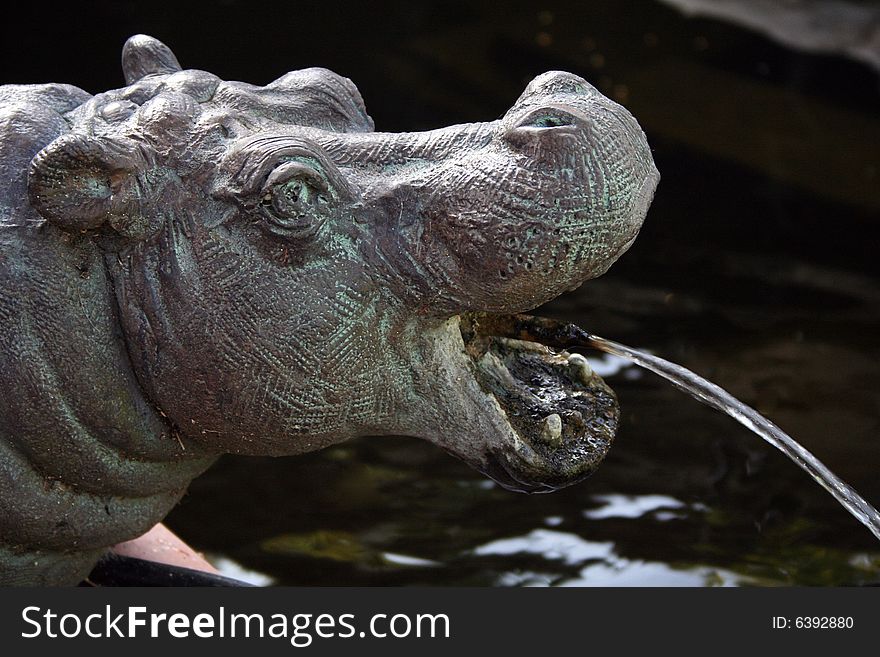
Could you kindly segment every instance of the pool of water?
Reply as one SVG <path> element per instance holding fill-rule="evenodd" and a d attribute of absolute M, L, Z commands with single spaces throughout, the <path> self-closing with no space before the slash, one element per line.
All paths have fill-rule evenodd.
<path fill-rule="evenodd" d="M 380 130 L 402 130 L 497 117 L 515 99 L 528 79 L 548 69 L 577 72 L 630 109 L 646 129 L 662 178 L 654 204 L 636 245 L 608 273 L 538 311 L 679 362 L 718 383 L 783 427 L 874 504 L 880 504 L 880 298 L 878 263 L 880 192 L 880 81 L 871 64 L 843 52 L 811 52 L 727 21 L 685 16 L 666 4 L 642 2 L 515 3 L 506 11 L 480 2 L 451 4 L 445 10 L 389 9 L 386 22 L 354 14 L 334 18 L 314 8 L 316 32 L 335 29 L 346 45 L 338 54 L 310 39 L 267 70 L 259 50 L 280 41 L 280 27 L 241 37 L 252 58 L 237 64 L 206 46 L 194 64 L 224 75 L 265 79 L 296 65 L 324 64 L 357 81 Z M 604 466 L 585 483 L 550 495 L 529 496 L 507 492 L 437 449 L 410 438 L 366 438 L 307 456 L 287 459 L 226 458 L 198 479 L 167 524 L 234 574 L 246 571 L 263 583 L 318 585 L 624 586 L 859 585 L 880 583 L 880 544 L 802 471 L 733 421 L 694 402 L 655 377 L 609 357 L 587 354 L 619 396 L 622 418 L 618 438 Z M 362 47 L 370 58 L 353 56 Z"/>

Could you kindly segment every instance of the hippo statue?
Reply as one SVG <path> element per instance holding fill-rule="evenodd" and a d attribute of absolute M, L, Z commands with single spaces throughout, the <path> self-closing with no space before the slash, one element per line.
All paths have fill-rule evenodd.
<path fill-rule="evenodd" d="M 377 133 L 353 82 L 322 68 L 294 71 L 263 87 L 224 80 L 201 70 L 183 70 L 167 46 L 142 34 L 129 39 L 121 53 L 126 87 L 94 95 L 65 84 L 0 86 L 0 579 L 0 584 L 76 584 L 110 546 L 140 535 L 164 517 L 195 478 L 221 454 L 297 455 L 363 435 L 404 435 L 429 440 L 513 491 L 546 492 L 578 481 L 594 471 L 610 447 L 620 415 L 614 394 L 580 356 L 479 331 L 481 318 L 526 311 L 604 272 L 634 242 L 659 180 L 645 136 L 632 116 L 575 74 L 551 71 L 536 78 L 499 120 L 414 133 Z"/>

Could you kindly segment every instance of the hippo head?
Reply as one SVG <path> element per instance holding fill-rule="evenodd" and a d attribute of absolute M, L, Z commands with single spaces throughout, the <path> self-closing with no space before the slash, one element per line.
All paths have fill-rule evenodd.
<path fill-rule="evenodd" d="M 576 75 L 552 71 L 533 80 L 502 119 L 417 133 L 377 133 L 352 82 L 320 68 L 292 72 L 264 87 L 224 81 L 204 71 L 181 70 L 173 54 L 154 38 L 130 38 L 122 54 L 127 87 L 95 96 L 66 116 L 72 129 L 45 147 L 32 161 L 28 189 L 32 206 L 69 240 L 93 240 L 101 249 L 134 373 L 151 402 L 182 436 L 219 451 L 249 454 L 298 454 L 360 435 L 410 435 L 430 440 L 513 490 L 547 491 L 579 480 L 594 470 L 611 445 L 619 413 L 614 395 L 580 356 L 556 353 L 539 344 L 503 338 L 482 330 L 488 316 L 526 311 L 603 272 L 632 244 L 648 209 L 658 178 L 645 137 L 633 117 Z"/>

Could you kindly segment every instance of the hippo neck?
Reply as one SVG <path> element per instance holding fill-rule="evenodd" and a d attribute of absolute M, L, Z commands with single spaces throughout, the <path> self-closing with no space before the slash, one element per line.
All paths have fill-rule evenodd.
<path fill-rule="evenodd" d="M 117 322 L 115 300 L 100 250 L 90 239 L 68 237 L 52 227 L 35 223 L 1 227 L 0 241 L 0 387 L 15 394 L 0 396 L 0 533 L 3 545 L 39 554 L 76 550 L 96 550 L 140 534 L 162 518 L 179 498 L 189 481 L 211 464 L 213 457 L 175 437 L 173 430 L 144 395 L 134 375 Z"/>

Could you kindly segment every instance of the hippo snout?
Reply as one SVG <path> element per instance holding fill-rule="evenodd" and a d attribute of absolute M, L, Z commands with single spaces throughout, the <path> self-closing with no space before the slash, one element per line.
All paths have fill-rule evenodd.
<path fill-rule="evenodd" d="M 642 224 L 659 178 L 644 133 L 628 110 L 605 97 L 583 79 L 570 73 L 550 72 L 535 79 L 500 121 L 444 129 L 443 134 L 418 133 L 410 138 L 410 157 L 428 158 L 403 181 L 422 200 L 408 220 L 418 229 L 400 229 L 395 235 L 395 247 L 407 242 L 412 259 L 418 260 L 430 274 L 435 308 L 442 312 L 524 312 L 606 271 L 634 240 Z M 442 144 L 443 158 L 431 158 L 430 143 Z"/>
<path fill-rule="evenodd" d="M 583 79 L 567 72 L 549 72 L 533 80 L 503 119 L 503 136 L 519 166 L 533 172 L 531 197 L 537 202 L 539 213 L 559 245 L 569 256 L 561 258 L 548 251 L 537 271 L 556 277 L 564 289 L 604 273 L 634 240 L 643 222 L 659 179 L 646 138 L 637 122 L 625 108 L 605 97 Z M 539 284 L 557 289 L 554 281 L 544 277 Z"/>

